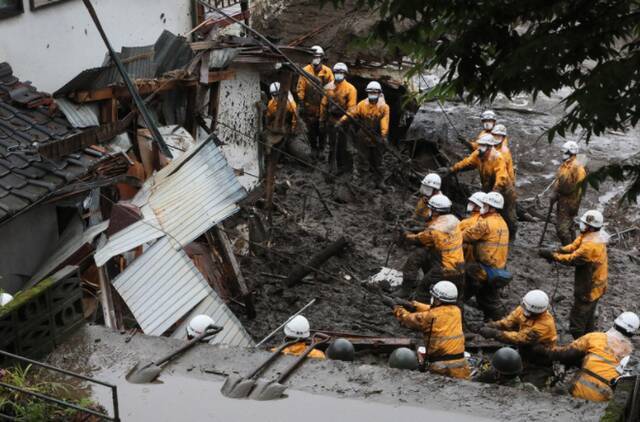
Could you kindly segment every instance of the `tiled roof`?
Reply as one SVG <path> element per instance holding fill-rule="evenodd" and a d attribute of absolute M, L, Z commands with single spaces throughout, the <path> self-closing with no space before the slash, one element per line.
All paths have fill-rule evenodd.
<path fill-rule="evenodd" d="M 21 82 L 14 76 L 9 63 L 0 63 L 0 223 L 45 198 L 52 192 L 86 174 L 104 155 L 96 150 L 88 149 L 67 155 L 60 159 L 50 160 L 37 153 L 36 147 L 64 139 L 83 132 L 74 128 L 59 111 L 50 109 L 51 100 L 48 94 L 41 93 L 28 84 Z"/>

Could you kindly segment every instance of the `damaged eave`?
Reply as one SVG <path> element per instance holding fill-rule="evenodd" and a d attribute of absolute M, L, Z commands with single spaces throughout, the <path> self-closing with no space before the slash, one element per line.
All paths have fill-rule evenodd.
<path fill-rule="evenodd" d="M 196 78 L 188 76 L 179 76 L 181 77 L 170 78 L 148 79 L 139 79 L 133 81 L 140 95 L 148 95 L 154 93 L 160 93 L 170 91 L 181 88 L 186 88 L 195 87 L 198 83 Z M 78 103 L 85 103 L 115 99 L 128 99 L 132 96 L 125 86 L 118 85 L 94 90 L 85 90 L 75 91 L 68 94 L 69 98 Z"/>

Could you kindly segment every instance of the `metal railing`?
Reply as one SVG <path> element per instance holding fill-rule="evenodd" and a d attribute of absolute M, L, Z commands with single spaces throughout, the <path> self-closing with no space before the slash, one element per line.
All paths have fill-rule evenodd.
<path fill-rule="evenodd" d="M 112 394 L 113 416 L 63 400 L 40 393 L 31 391 L 27 389 L 2 382 L 0 382 L 0 387 L 19 392 L 54 404 L 64 408 L 69 408 L 81 412 L 93 415 L 109 421 L 120 422 L 117 390 L 117 386 L 66 370 L 58 368 L 48 364 L 30 359 L 4 351 L 0 350 L 0 355 L 5 356 L 13 360 L 21 361 L 72 377 L 103 386 L 111 389 Z M 15 419 L 1 413 L 0 416 L 10 419 Z"/>

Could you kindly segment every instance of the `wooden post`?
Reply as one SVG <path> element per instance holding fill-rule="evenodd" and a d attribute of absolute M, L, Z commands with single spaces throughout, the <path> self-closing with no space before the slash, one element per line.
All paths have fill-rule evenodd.
<path fill-rule="evenodd" d="M 198 85 L 187 89 L 186 119 L 184 126 L 187 131 L 191 134 L 194 140 L 197 140 L 197 130 L 198 126 L 196 121 L 197 111 L 197 99 Z"/>
<path fill-rule="evenodd" d="M 217 120 L 219 105 L 219 100 L 220 82 L 213 82 L 210 87 L 209 98 L 209 115 L 211 118 L 210 132 L 215 131 L 217 124 Z"/>
<path fill-rule="evenodd" d="M 98 271 L 100 290 L 100 300 L 102 307 L 105 326 L 114 330 L 118 330 L 120 329 L 116 315 L 111 288 L 112 286 L 106 270 L 104 266 L 98 267 Z"/>

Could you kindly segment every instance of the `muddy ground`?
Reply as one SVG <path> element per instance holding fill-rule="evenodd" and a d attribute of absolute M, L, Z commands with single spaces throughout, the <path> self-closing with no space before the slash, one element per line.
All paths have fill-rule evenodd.
<path fill-rule="evenodd" d="M 417 197 L 413 195 L 419 186 L 416 177 L 403 182 L 396 169 L 399 160 L 387 153 L 385 164 L 392 190 L 386 193 L 367 187 L 349 204 L 335 202 L 334 193 L 339 184 L 326 181 L 326 163 L 317 163 L 318 168 L 310 169 L 290 160 L 282 161 L 278 171 L 278 188 L 274 198 L 281 211 L 274 211 L 270 246 L 274 252 L 266 256 L 246 256 L 241 261 L 242 269 L 255 292 L 258 317 L 253 320 L 244 319 L 241 309 L 235 308 L 249 332 L 259 340 L 312 298 L 319 299 L 307 313 L 313 327 L 375 335 L 418 335 L 399 326 L 388 308 L 381 303 L 376 291 L 363 282 L 379 271 L 388 259 L 388 267 L 400 269 L 409 250 L 395 245 L 399 226 L 410 222 Z M 550 146 L 545 138 L 539 139 L 544 130 L 552 124 L 560 113 L 556 98 L 543 99 L 534 104 L 523 98 L 515 101 L 499 100 L 492 106 L 508 128 L 518 176 L 517 191 L 522 205 L 536 214 L 546 214 L 548 195 L 542 196 L 539 205 L 532 199 L 549 184 L 560 161 L 559 147 L 565 140 L 557 139 Z M 503 292 L 504 304 L 510 309 L 518 305 L 523 295 L 530 289 L 541 288 L 554 298 L 553 310 L 562 342 L 572 340 L 568 334 L 568 317 L 573 295 L 573 268 L 551 265 L 536 255 L 537 245 L 543 226 L 542 221 L 528 222 L 521 221 L 517 238 L 511 247 L 508 267 L 514 274 L 514 281 Z M 629 252 L 638 256 L 637 239 L 632 237 L 609 247 L 609 289 L 600 302 L 598 327 L 607 330 L 618 313 L 624 310 L 640 311 L 637 278 L 640 266 L 628 257 Z M 597 207 L 603 210 L 609 222 L 607 230 L 613 233 L 637 223 L 638 211 L 636 206 L 619 206 L 618 201 L 623 185 L 607 183 L 598 191 L 588 189 L 582 208 Z M 625 136 L 613 135 L 592 139 L 586 149 L 589 168 L 594 168 L 611 159 L 629 154 L 640 149 L 637 132 L 633 131 Z M 349 239 L 349 246 L 342 254 L 329 260 L 319 271 L 294 287 L 286 287 L 282 276 L 287 276 L 296 263 L 308 260 L 310 256 L 341 236 Z M 478 132 L 480 123 L 477 117 L 483 108 L 448 102 L 444 107 L 458 131 L 469 139 Z M 443 121 L 443 112 L 436 103 L 422 106 L 408 135 L 421 132 L 421 125 L 430 127 Z M 456 141 L 455 131 L 449 126 L 449 142 L 442 145 L 453 159 L 464 156 L 465 148 Z M 474 171 L 460 176 L 460 183 L 473 187 L 480 184 Z M 332 216 L 325 210 L 313 188 L 314 183 L 328 203 Z M 557 244 L 554 227 L 550 224 L 545 244 Z M 470 303 L 467 314 L 471 320 L 479 320 L 481 316 Z"/>

